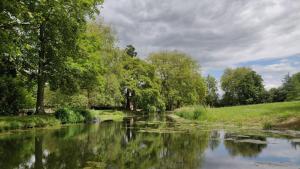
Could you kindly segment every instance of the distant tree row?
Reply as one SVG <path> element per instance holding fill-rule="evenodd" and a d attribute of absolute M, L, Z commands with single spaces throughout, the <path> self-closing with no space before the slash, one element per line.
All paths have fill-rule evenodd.
<path fill-rule="evenodd" d="M 0 5 L 0 114 L 15 114 L 22 110 L 35 107 L 36 113 L 44 114 L 49 108 L 70 107 L 86 108 L 99 107 L 120 107 L 132 110 L 141 110 L 151 112 L 170 110 L 186 105 L 199 104 L 205 103 L 212 106 L 249 104 L 300 99 L 299 93 L 300 73 L 286 77 L 284 83 L 281 87 L 267 91 L 263 87 L 263 79 L 256 72 L 248 68 L 226 69 L 221 79 L 221 87 L 225 95 L 220 99 L 217 92 L 217 82 L 211 75 L 205 79 L 201 76 L 200 65 L 187 54 L 176 51 L 164 51 L 153 53 L 146 59 L 140 59 L 133 45 L 128 45 L 125 49 L 121 49 L 116 46 L 117 40 L 110 27 L 100 22 L 94 23 L 93 18 L 99 11 L 102 0 L 60 0 L 52 1 L 22 0 L 18 1 L 2 0 Z"/>
<path fill-rule="evenodd" d="M 226 106 L 241 105 L 262 103 L 279 102 L 285 101 L 300 100 L 300 72 L 293 75 L 292 76 L 288 75 L 283 79 L 283 84 L 277 88 L 271 88 L 269 91 L 264 88 L 262 77 L 253 70 L 249 68 L 243 67 L 239 67 L 241 68 L 231 69 L 229 68 L 225 70 L 220 80 L 221 88 L 224 92 L 223 96 L 219 96 L 218 92 L 217 81 L 215 78 L 209 75 L 206 78 L 207 94 L 205 98 L 205 103 L 210 106 Z"/>

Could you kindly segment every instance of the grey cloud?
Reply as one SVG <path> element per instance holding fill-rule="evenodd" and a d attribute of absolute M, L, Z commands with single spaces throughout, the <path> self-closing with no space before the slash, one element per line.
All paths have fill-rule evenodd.
<path fill-rule="evenodd" d="M 184 1 L 180 0 L 108 0 L 104 3 L 101 15 L 105 21 L 113 26 L 118 35 L 119 40 L 121 47 L 131 43 L 136 47 L 141 57 L 145 57 L 150 53 L 159 50 L 171 50 L 175 49 L 180 50 L 189 54 L 198 61 L 204 67 L 224 67 L 237 65 L 242 62 L 270 58 L 282 58 L 300 52 L 300 1 L 294 0 L 188 0 Z"/>

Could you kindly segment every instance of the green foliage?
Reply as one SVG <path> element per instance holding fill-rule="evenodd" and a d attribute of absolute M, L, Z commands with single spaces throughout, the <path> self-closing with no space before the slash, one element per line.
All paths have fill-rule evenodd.
<path fill-rule="evenodd" d="M 92 102 L 96 105 L 108 106 L 117 107 L 121 107 L 123 102 L 124 102 L 124 98 L 123 94 L 121 90 L 121 80 L 119 79 L 118 78 L 116 74 L 106 74 L 103 82 L 104 84 L 102 89 L 101 87 L 101 92 L 97 95 L 95 101 Z"/>
<path fill-rule="evenodd" d="M 34 99 L 29 91 L 24 88 L 24 84 L 21 80 L 17 78 L 4 76 L 0 76 L 0 115 L 7 115 L 18 114 L 19 110 L 25 108 L 31 108 L 34 104 Z"/>
<path fill-rule="evenodd" d="M 76 109 L 75 111 L 82 115 L 84 119 L 85 122 L 89 122 L 95 118 L 95 114 L 94 113 L 93 114 L 91 110 L 83 109 Z"/>
<path fill-rule="evenodd" d="M 55 113 L 55 117 L 61 121 L 61 123 L 65 124 L 66 123 L 79 123 L 84 121 L 84 118 L 82 114 L 78 111 L 67 108 L 61 108 L 63 109 L 58 109 Z"/>
<path fill-rule="evenodd" d="M 283 87 L 278 87 L 280 88 L 271 88 L 268 92 L 269 96 L 267 97 L 269 97 L 268 102 L 281 102 L 286 100 L 287 96 L 287 94 L 286 89 L 285 91 Z"/>
<path fill-rule="evenodd" d="M 205 80 L 206 84 L 207 93 L 206 94 L 205 99 L 205 103 L 208 105 L 214 107 L 212 106 L 217 106 L 218 104 L 218 95 L 217 90 L 218 92 L 217 84 L 217 80 L 212 76 L 208 75 Z"/>
<path fill-rule="evenodd" d="M 189 107 L 183 107 L 175 110 L 175 114 L 186 119 L 195 120 L 202 118 L 202 119 L 205 118 L 205 117 L 207 113 L 206 109 L 202 106 L 191 106 Z"/>
<path fill-rule="evenodd" d="M 80 35 L 84 30 L 86 23 L 88 17 L 92 18 L 95 13 L 99 12 L 97 5 L 101 4 L 103 0 L 84 1 L 80 0 L 68 1 L 63 0 L 51 1 L 1 1 L 0 33 L 1 37 L 0 53 L 1 57 L 6 57 L 14 63 L 15 67 L 18 72 L 18 76 L 25 76 L 37 82 L 37 107 L 37 113 L 44 113 L 43 98 L 44 87 L 47 82 L 55 88 L 60 87 L 65 89 L 62 91 L 71 92 L 78 87 L 74 81 L 76 74 L 74 67 L 70 68 L 68 62 L 71 58 L 81 57 L 78 45 L 78 40 Z M 75 72 L 75 75 L 71 74 Z"/>
<path fill-rule="evenodd" d="M 286 77 L 285 82 L 283 85 L 283 88 L 286 90 L 287 94 L 287 99 L 288 101 L 295 100 L 300 100 L 300 72 L 295 74 L 290 77 L 289 76 L 289 75 Z"/>
<path fill-rule="evenodd" d="M 274 127 L 273 126 L 270 122 L 265 122 L 263 125 L 263 129 L 266 130 L 270 130 Z"/>
<path fill-rule="evenodd" d="M 137 58 L 127 58 L 123 63 L 123 76 L 121 86 L 124 93 L 124 97 L 126 97 L 126 105 L 133 104 L 134 109 L 142 109 L 147 111 L 149 106 L 153 106 L 157 107 L 161 111 L 165 111 L 162 102 L 161 104 L 160 88 L 158 80 L 155 75 L 155 71 L 154 66 L 144 61 Z"/>
<path fill-rule="evenodd" d="M 261 103 L 265 100 L 263 98 L 265 92 L 262 79 L 261 76 L 251 69 L 250 68 L 240 67 L 241 68 L 231 69 L 226 69 L 223 74 L 221 78 L 221 86 L 223 91 L 225 92 L 223 98 L 223 104 L 226 105 L 241 105 L 248 104 Z"/>
<path fill-rule="evenodd" d="M 54 126 L 58 126 L 60 123 L 61 122 L 54 117 L 55 116 L 47 115 L 34 115 L 32 116 L 6 116 L 0 117 L 0 131 L 12 130 L 19 129 L 23 129 L 41 127 Z"/>
<path fill-rule="evenodd" d="M 203 102 L 205 95 L 205 84 L 204 80 L 199 72 L 200 70 L 199 65 L 189 56 L 183 53 L 175 51 L 171 52 L 168 51 L 164 52 L 160 52 L 151 54 L 148 59 L 150 63 L 154 65 L 159 79 L 161 88 L 160 91 L 163 97 L 163 100 L 166 105 L 166 108 L 169 110 L 186 105 L 193 104 L 198 104 Z"/>
<path fill-rule="evenodd" d="M 71 95 L 70 94 L 66 94 L 60 90 L 52 91 L 47 87 L 46 86 L 45 95 L 45 105 L 49 107 L 58 108 L 62 107 L 81 108 L 87 108 L 88 106 L 88 99 L 86 95 L 79 92 Z"/>
<path fill-rule="evenodd" d="M 152 113 L 153 113 L 157 112 L 157 108 L 154 106 L 152 106 L 148 105 L 147 108 L 147 112 Z"/>

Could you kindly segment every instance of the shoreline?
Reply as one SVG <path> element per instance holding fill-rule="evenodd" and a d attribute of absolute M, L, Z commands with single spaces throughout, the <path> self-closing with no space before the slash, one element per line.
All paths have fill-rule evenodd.
<path fill-rule="evenodd" d="M 91 124 L 90 122 L 68 123 L 63 124 L 60 120 L 55 118 L 54 114 L 48 114 L 46 115 L 41 115 L 19 116 L 0 116 L 0 134 L 9 132 L 14 131 L 26 131 L 34 129 L 38 129 L 57 128 L 55 127 L 60 128 L 65 126 L 83 124 Z M 123 112 L 111 112 L 102 112 L 96 115 L 96 117 L 100 119 L 100 121 L 96 123 L 100 123 L 108 121 L 122 121 L 125 116 L 126 118 L 126 114 Z"/>

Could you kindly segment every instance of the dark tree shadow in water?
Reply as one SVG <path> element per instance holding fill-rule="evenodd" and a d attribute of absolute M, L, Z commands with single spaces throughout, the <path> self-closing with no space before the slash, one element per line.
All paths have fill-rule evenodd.
<path fill-rule="evenodd" d="M 257 136 L 242 136 L 229 133 L 226 133 L 225 136 L 224 144 L 230 155 L 233 156 L 251 157 L 255 157 L 261 153 L 263 149 L 267 147 L 267 144 L 260 144 L 248 142 L 239 142 L 239 141 L 247 139 L 253 140 L 266 141 L 266 139 L 265 137 Z"/>

